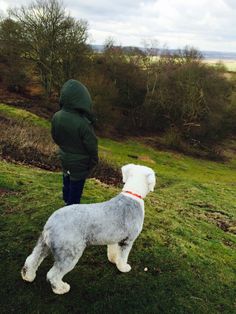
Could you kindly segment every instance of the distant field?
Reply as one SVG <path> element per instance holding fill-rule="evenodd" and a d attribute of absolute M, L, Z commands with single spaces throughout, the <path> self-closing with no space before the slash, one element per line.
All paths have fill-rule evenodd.
<path fill-rule="evenodd" d="M 220 63 L 224 64 L 228 71 L 231 71 L 236 72 L 236 60 L 224 60 L 210 59 L 206 59 L 203 61 L 209 64 L 214 65 L 220 62 Z"/>
<path fill-rule="evenodd" d="M 216 65 L 217 63 L 221 63 L 225 66 L 228 71 L 236 72 L 236 59 L 218 59 L 214 58 L 210 59 L 211 58 L 206 58 L 202 61 L 210 65 Z M 160 57 L 156 56 L 153 56 L 152 58 L 153 62 L 157 60 Z"/>

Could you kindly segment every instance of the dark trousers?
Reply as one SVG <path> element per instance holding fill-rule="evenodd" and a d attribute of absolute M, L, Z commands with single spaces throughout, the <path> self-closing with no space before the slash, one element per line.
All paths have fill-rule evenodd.
<path fill-rule="evenodd" d="M 83 190 L 85 182 L 85 179 L 74 181 L 76 180 L 71 180 L 69 175 L 67 175 L 63 174 L 63 200 L 65 201 L 66 205 L 77 204 L 79 204 Z"/>

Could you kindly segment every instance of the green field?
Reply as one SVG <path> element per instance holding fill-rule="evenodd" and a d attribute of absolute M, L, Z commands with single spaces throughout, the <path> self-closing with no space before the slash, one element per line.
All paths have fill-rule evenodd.
<path fill-rule="evenodd" d="M 226 67 L 227 71 L 234 72 L 236 72 L 236 60 L 223 60 L 211 59 L 207 59 L 205 60 L 204 61 L 204 62 L 211 65 L 215 65 L 219 63 L 219 62 L 223 64 Z"/>
<path fill-rule="evenodd" d="M 157 172 L 157 185 L 154 193 L 150 193 L 145 201 L 146 207 L 144 227 L 131 252 L 129 261 L 132 267 L 131 273 L 120 274 L 115 267 L 108 262 L 105 247 L 88 247 L 75 269 L 64 278 L 71 284 L 71 291 L 65 296 L 54 295 L 45 279 L 46 274 L 52 263 L 52 258 L 46 259 L 39 269 L 36 280 L 31 284 L 21 281 L 20 270 L 26 257 L 33 247 L 49 215 L 63 204 L 61 197 L 61 174 L 21 165 L 0 161 L 0 205 L 1 260 L 0 269 L 2 281 L 0 291 L 1 313 L 161 313 L 236 313 L 236 158 L 226 163 L 218 163 L 190 158 L 180 154 L 155 150 L 138 142 L 133 141 L 119 142 L 100 138 L 99 145 L 100 155 L 111 163 L 120 166 L 129 163 L 141 164 L 152 167 Z M 95 179 L 89 179 L 86 184 L 83 199 L 84 203 L 98 202 L 107 200 L 119 193 L 120 188 L 106 185 Z"/>
<path fill-rule="evenodd" d="M 225 66 L 227 71 L 232 72 L 236 72 L 236 60 L 218 59 L 203 59 L 203 62 L 207 64 L 215 66 L 215 65 L 220 63 Z M 152 59 L 154 61 L 158 60 L 160 58 L 157 56 L 153 56 Z"/>

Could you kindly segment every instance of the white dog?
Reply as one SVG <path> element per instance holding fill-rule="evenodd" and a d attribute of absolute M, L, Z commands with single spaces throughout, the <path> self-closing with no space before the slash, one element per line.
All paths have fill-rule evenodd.
<path fill-rule="evenodd" d="M 155 182 L 155 175 L 152 169 L 144 166 L 130 164 L 122 167 L 122 171 L 123 181 L 125 184 L 121 193 L 110 200 L 105 202 L 93 204 L 77 204 L 64 207 L 54 212 L 49 218 L 45 225 L 42 233 L 32 253 L 27 258 L 21 272 L 22 278 L 26 281 L 32 282 L 36 276 L 36 271 L 43 260 L 48 254 L 50 250 L 54 256 L 55 262 L 53 266 L 47 274 L 47 279 L 51 284 L 53 292 L 57 294 L 64 294 L 70 290 L 70 285 L 62 281 L 63 276 L 73 269 L 81 256 L 86 246 L 91 245 L 108 245 L 107 253 L 109 261 L 115 264 L 120 272 L 128 272 L 132 269 L 127 262 L 130 251 L 135 240 L 141 232 L 144 219 L 144 204 L 143 199 L 149 192 L 154 190 Z"/>

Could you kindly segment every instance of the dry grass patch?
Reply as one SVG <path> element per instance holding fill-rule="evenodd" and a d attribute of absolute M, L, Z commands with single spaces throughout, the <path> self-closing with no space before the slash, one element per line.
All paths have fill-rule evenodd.
<path fill-rule="evenodd" d="M 60 164 L 57 157 L 57 148 L 53 143 L 48 129 L 30 124 L 22 120 L 14 120 L 0 116 L 2 127 L 0 146 L 0 151 L 3 158 L 8 160 L 20 162 L 27 164 L 33 165 L 41 168 L 51 170 L 55 170 L 60 168 Z"/>

